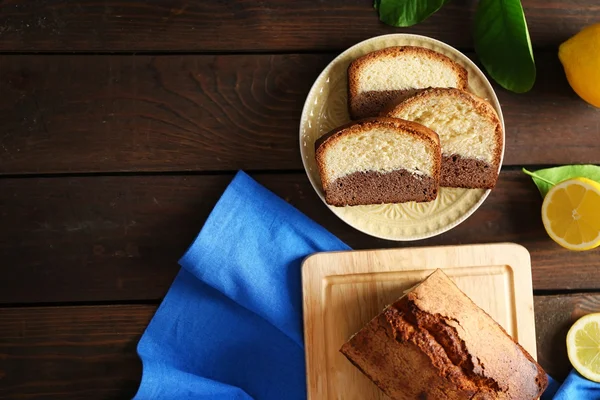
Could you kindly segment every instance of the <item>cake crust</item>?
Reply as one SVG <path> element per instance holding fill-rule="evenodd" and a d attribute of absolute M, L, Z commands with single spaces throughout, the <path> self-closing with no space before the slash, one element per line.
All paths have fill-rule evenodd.
<path fill-rule="evenodd" d="M 403 90 L 367 91 L 359 94 L 358 88 L 361 72 L 369 63 L 381 57 L 397 57 L 405 55 L 416 55 L 425 59 L 439 61 L 454 72 L 457 78 L 458 88 L 464 90 L 468 90 L 468 73 L 466 69 L 448 57 L 435 51 L 426 48 L 413 46 L 394 46 L 371 52 L 353 61 L 348 68 L 348 108 L 351 119 L 359 119 L 376 116 L 389 104 L 399 101 L 413 94 L 417 90 L 422 88 L 414 88 Z"/>
<path fill-rule="evenodd" d="M 544 371 L 526 351 L 517 343 L 486 313 L 474 304 L 441 270 L 437 270 L 418 286 L 388 307 L 343 345 L 340 351 L 384 392 L 394 400 L 432 399 L 498 399 L 531 400 L 538 398 L 547 386 L 547 377 Z"/>

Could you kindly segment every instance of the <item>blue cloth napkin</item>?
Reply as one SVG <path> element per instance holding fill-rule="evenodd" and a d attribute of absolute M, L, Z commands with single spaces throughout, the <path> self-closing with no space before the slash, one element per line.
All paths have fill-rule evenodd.
<path fill-rule="evenodd" d="M 349 249 L 346 245 L 284 201 L 257 183 L 244 173 L 240 171 L 230 184 L 210 215 L 199 235 L 180 261 L 182 268 L 139 343 L 138 351 L 143 363 L 142 381 L 135 399 L 258 399 L 306 399 L 305 372 L 302 326 L 301 261 L 314 252 Z"/>
<path fill-rule="evenodd" d="M 346 245 L 284 201 L 257 183 L 243 172 L 238 172 L 215 207 L 197 238 L 179 262 L 182 267 L 173 284 L 139 342 L 138 353 L 143 363 L 143 376 L 135 400 L 224 399 L 289 400 L 306 399 L 304 354 L 303 345 L 300 264 L 305 257 L 316 252 L 350 249 Z M 600 399 L 600 387 L 573 372 L 562 386 L 554 381 L 542 399 Z"/>
<path fill-rule="evenodd" d="M 600 399 L 600 384 L 591 381 L 583 377 L 577 371 L 572 370 L 562 385 L 550 377 L 549 386 L 541 398 L 541 400 L 596 400 Z"/>

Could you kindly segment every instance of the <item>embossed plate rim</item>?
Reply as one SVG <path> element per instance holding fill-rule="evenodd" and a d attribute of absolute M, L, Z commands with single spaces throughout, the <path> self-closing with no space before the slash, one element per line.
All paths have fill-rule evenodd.
<path fill-rule="evenodd" d="M 394 241 L 413 241 L 432 237 L 448 231 L 463 222 L 477 210 L 490 194 L 491 190 L 480 190 L 481 194 L 464 192 L 458 198 L 471 197 L 474 202 L 464 210 L 459 210 L 460 215 L 448 222 L 442 220 L 447 219 L 452 219 L 450 211 L 439 217 L 436 229 L 429 229 L 433 221 L 423 221 L 424 232 L 407 234 L 403 232 L 399 234 L 397 227 L 395 231 L 392 223 L 381 222 L 359 210 L 351 211 L 349 207 L 333 207 L 326 203 L 317 171 L 312 173 L 307 158 L 307 146 L 304 142 L 306 125 L 310 126 L 309 112 L 313 111 L 315 105 L 309 104 L 309 100 L 318 99 L 316 90 L 323 90 L 324 80 L 333 68 L 349 57 L 349 55 L 369 46 L 375 47 L 369 51 L 395 45 L 425 45 L 424 47 L 436 47 L 451 55 L 453 59 L 467 68 L 470 72 L 474 72 L 474 76 L 470 74 L 469 83 L 474 82 L 479 83 L 479 88 L 486 92 L 487 99 L 497 112 L 503 127 L 503 141 L 499 173 L 503 162 L 505 147 L 505 126 L 502 111 L 496 94 L 489 81 L 475 63 L 458 50 L 447 44 L 438 40 L 421 35 L 397 33 L 377 36 L 358 43 L 345 50 L 331 61 L 318 76 L 307 95 L 302 111 L 299 129 L 299 144 L 303 167 L 312 186 L 323 203 L 340 219 L 355 229 L 371 236 Z M 441 187 L 440 192 L 447 189 Z M 395 43 L 389 45 L 390 40 Z M 438 199 L 442 198 L 439 193 Z M 387 229 L 381 226 L 385 225 Z"/>

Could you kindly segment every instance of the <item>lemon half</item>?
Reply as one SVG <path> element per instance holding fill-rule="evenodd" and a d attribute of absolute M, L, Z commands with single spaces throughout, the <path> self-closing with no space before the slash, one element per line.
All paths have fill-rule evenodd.
<path fill-rule="evenodd" d="M 587 178 L 577 178 L 564 181 L 552 187 L 545 198 L 542 207 L 542 218 L 545 229 L 551 238 L 560 245 L 571 250 L 581 251 L 592 249 L 600 245 L 600 184 Z"/>
<path fill-rule="evenodd" d="M 600 382 L 600 313 L 593 313 L 585 316 L 579 319 L 570 329 L 567 335 L 567 346 L 568 358 L 575 369 L 584 377 L 595 382 Z"/>

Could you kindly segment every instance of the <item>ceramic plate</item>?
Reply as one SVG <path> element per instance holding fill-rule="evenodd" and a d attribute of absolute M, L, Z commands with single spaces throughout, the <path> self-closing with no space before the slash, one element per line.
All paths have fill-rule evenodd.
<path fill-rule="evenodd" d="M 469 91 L 487 100 L 495 109 L 501 121 L 504 135 L 504 121 L 498 100 L 489 82 L 479 68 L 466 56 L 452 47 L 434 39 L 418 35 L 400 34 L 392 34 L 377 37 L 361 42 L 345 51 L 333 60 L 318 77 L 309 93 L 304 106 L 300 126 L 300 149 L 305 170 L 313 187 L 321 199 L 325 200 L 315 159 L 314 144 L 317 139 L 331 130 L 350 121 L 347 106 L 347 68 L 353 60 L 367 53 L 387 47 L 408 45 L 428 48 L 443 54 L 462 65 L 469 73 Z M 407 241 L 427 238 L 440 234 L 453 228 L 470 216 L 483 202 L 489 194 L 490 190 L 476 189 L 440 188 L 437 200 L 426 203 L 411 203 L 344 207 L 335 207 L 327 205 L 333 213 L 354 228 L 372 236 L 390 240 Z M 504 142 L 503 140 L 502 158 L 504 154 Z"/>

